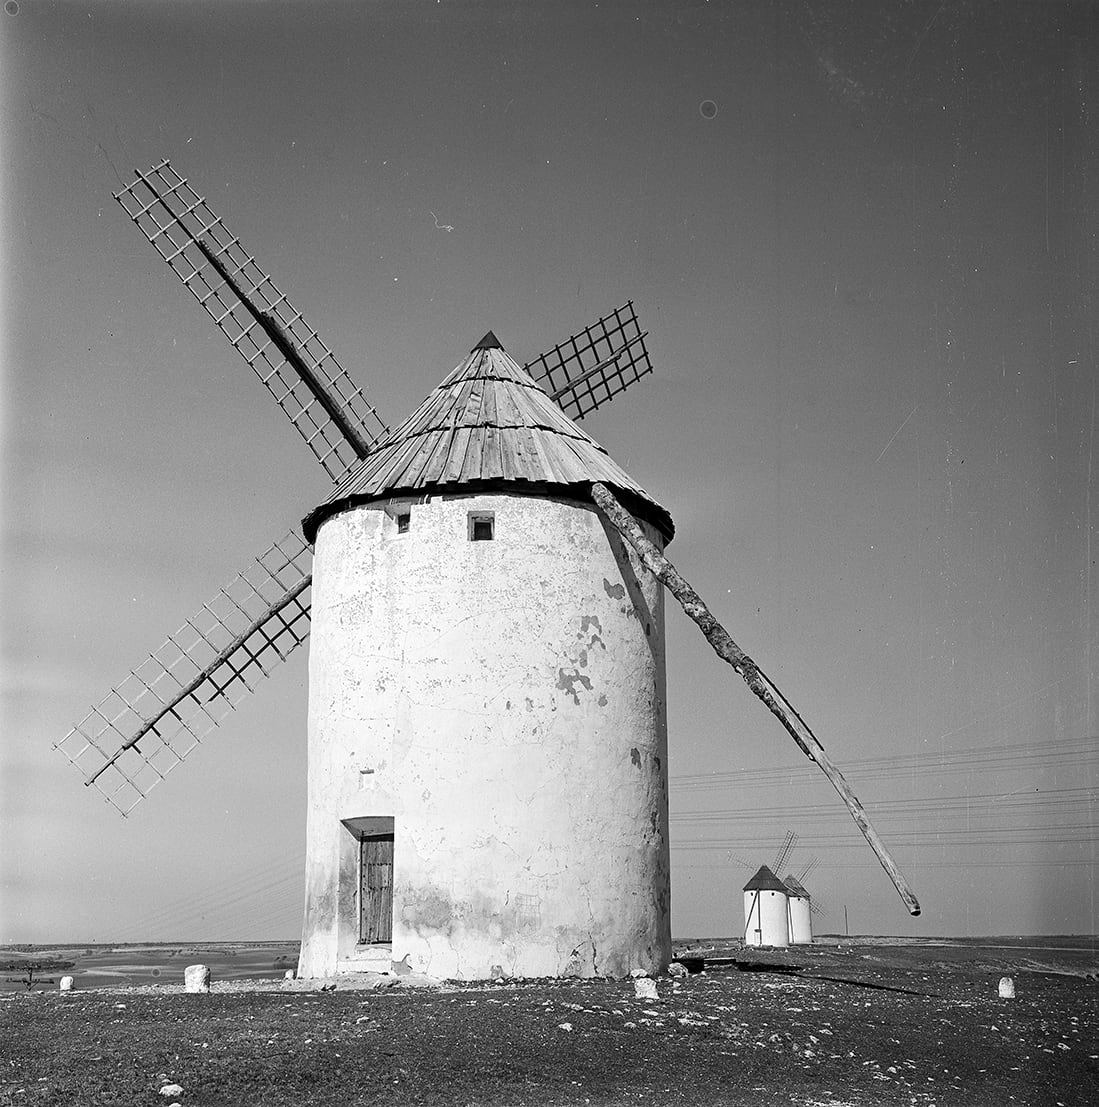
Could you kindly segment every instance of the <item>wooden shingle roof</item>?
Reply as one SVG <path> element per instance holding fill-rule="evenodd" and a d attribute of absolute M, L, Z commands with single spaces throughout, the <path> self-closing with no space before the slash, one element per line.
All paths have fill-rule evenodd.
<path fill-rule="evenodd" d="M 669 541 L 675 531 L 669 513 L 612 460 L 604 449 L 556 405 L 490 332 L 405 421 L 379 440 L 368 456 L 348 472 L 327 502 L 312 511 L 303 522 L 306 538 L 312 542 L 323 519 L 350 506 L 402 494 L 424 494 L 451 491 L 511 490 L 547 494 L 571 493 L 587 501 L 590 485 L 597 480 L 611 486 L 633 513 L 652 522 Z"/>
<path fill-rule="evenodd" d="M 798 880 L 792 876 L 788 876 L 781 879 L 792 896 L 808 900 L 810 898 L 810 894 Z"/>
<path fill-rule="evenodd" d="M 754 891 L 761 890 L 778 891 L 786 894 L 788 890 L 781 880 L 776 876 L 768 866 L 762 865 L 756 873 L 743 888 L 744 891 Z"/>

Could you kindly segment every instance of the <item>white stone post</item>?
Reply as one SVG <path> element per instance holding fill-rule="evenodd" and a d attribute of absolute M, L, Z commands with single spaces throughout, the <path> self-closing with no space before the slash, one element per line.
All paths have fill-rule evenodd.
<path fill-rule="evenodd" d="M 186 966 L 184 975 L 185 985 L 185 991 L 189 993 L 208 993 L 210 989 L 210 970 L 208 966 L 200 964 Z"/>

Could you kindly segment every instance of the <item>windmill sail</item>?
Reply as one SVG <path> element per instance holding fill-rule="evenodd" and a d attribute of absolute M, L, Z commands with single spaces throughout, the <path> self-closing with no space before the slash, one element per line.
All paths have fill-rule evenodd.
<path fill-rule="evenodd" d="M 333 481 L 338 480 L 388 428 L 322 340 L 205 201 L 166 160 L 144 173 L 135 170 L 137 180 L 115 196 L 137 227 L 212 318 L 232 346 L 238 350 L 292 422 Z"/>
<path fill-rule="evenodd" d="M 771 868 L 775 873 L 780 875 L 782 869 L 785 865 L 797 842 L 799 836 L 793 830 L 788 830 L 780 847 Z"/>
<path fill-rule="evenodd" d="M 641 331 L 632 300 L 628 302 L 527 364 L 523 367 L 572 419 L 579 419 L 612 399 L 653 369 L 645 343 L 646 332 Z"/>
<path fill-rule="evenodd" d="M 261 679 L 308 637 L 312 553 L 299 533 L 291 532 L 241 573 L 101 701 L 56 747 L 85 775 L 85 784 L 95 786 L 124 816 L 199 744 Z"/>

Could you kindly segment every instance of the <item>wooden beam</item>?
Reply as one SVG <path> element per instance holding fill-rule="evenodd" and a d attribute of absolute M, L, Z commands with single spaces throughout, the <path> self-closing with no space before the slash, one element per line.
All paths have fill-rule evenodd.
<path fill-rule="evenodd" d="M 819 741 L 800 716 L 749 656 L 741 649 L 717 620 L 700 597 L 655 545 L 650 541 L 632 516 L 605 485 L 595 482 L 591 489 L 593 500 L 614 528 L 630 543 L 646 566 L 677 599 L 687 614 L 698 626 L 716 653 L 739 673 L 752 691 L 779 720 L 805 755 L 820 767 L 844 802 L 856 824 L 870 846 L 912 915 L 920 915 L 920 904 L 873 827 L 863 807 L 837 766 L 832 762 Z"/>

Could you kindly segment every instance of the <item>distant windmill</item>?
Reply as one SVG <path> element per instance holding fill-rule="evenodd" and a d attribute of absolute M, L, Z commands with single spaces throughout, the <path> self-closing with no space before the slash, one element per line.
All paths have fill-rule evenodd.
<path fill-rule="evenodd" d="M 913 914 L 920 909 L 847 784 L 801 719 L 662 555 L 673 532 L 671 517 L 575 423 L 652 370 L 637 316 L 629 303 L 521 367 L 490 331 L 405 421 L 391 431 L 316 333 L 192 186 L 164 160 L 115 197 L 265 385 L 335 484 L 330 497 L 241 574 L 124 681 L 57 745 L 124 815 L 311 632 L 306 907 L 300 970 L 305 977 L 395 965 L 456 977 L 623 974 L 662 968 L 670 957 L 663 584 L 832 782 Z"/>
<path fill-rule="evenodd" d="M 811 915 L 823 913 L 823 908 L 812 900 L 802 881 L 807 873 L 816 867 L 818 860 L 812 857 L 799 875 L 782 874 L 799 840 L 799 834 L 788 829 L 770 867 L 762 865 L 744 888 L 745 942 L 750 945 L 782 946 L 788 944 L 810 944 L 812 940 Z M 734 855 L 733 860 L 751 872 L 753 863 Z"/>

